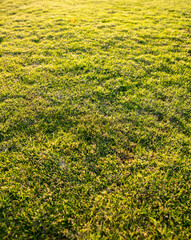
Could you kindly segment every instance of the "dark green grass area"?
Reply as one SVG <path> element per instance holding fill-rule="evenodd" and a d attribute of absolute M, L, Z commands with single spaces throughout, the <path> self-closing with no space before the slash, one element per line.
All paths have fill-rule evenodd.
<path fill-rule="evenodd" d="M 105 0 L 101 1 L 85 0 L 38 0 L 0 0 L 0 160 L 1 178 L 0 239 L 88 239 L 92 240 L 160 239 L 191 239 L 191 233 L 191 183 L 190 179 L 191 155 L 190 143 L 191 121 L 191 2 L 187 0 L 164 1 L 150 0 Z"/>

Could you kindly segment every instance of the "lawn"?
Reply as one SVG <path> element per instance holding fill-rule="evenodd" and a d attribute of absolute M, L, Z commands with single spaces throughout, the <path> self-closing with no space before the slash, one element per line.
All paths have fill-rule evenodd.
<path fill-rule="evenodd" d="M 191 233 L 191 117 L 191 0 L 53 0 L 0 0 L 0 154 L 1 184 L 0 199 L 0 239 L 46 239 L 91 240 L 164 239 L 191 239 Z"/>

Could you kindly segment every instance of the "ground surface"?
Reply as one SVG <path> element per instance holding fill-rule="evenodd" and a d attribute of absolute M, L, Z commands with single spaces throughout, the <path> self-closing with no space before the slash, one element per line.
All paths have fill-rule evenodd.
<path fill-rule="evenodd" d="M 120 0 L 68 0 L 42 1 L 32 0 L 0 0 L 0 117 L 1 215 L 0 235 L 1 239 L 156 239 L 190 239 L 190 183 L 191 83 L 191 2 L 175 0 L 154 1 Z"/>

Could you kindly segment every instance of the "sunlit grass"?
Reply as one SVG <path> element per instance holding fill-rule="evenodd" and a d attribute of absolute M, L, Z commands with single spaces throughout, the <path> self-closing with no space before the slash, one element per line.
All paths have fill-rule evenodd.
<path fill-rule="evenodd" d="M 190 239 L 190 183 L 191 81 L 191 27 L 190 23 L 191 11 L 191 2 L 178 0 L 157 1 L 113 0 L 94 1 L 89 0 L 21 1 L 3 0 L 0 4 L 0 131 L 1 197 L 1 216 L 0 235 L 2 239 L 165 239 Z"/>

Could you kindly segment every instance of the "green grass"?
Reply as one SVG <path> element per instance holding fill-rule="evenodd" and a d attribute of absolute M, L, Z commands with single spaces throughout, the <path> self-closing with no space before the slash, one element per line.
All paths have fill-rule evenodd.
<path fill-rule="evenodd" d="M 30 0 L 0 0 L 0 127 L 1 205 L 0 239 L 98 239 L 102 240 L 135 239 L 191 239 L 191 211 L 190 181 L 191 151 L 190 146 L 191 116 L 191 2 L 187 0 L 141 0 L 104 0 L 100 1 L 86 0 Z"/>

